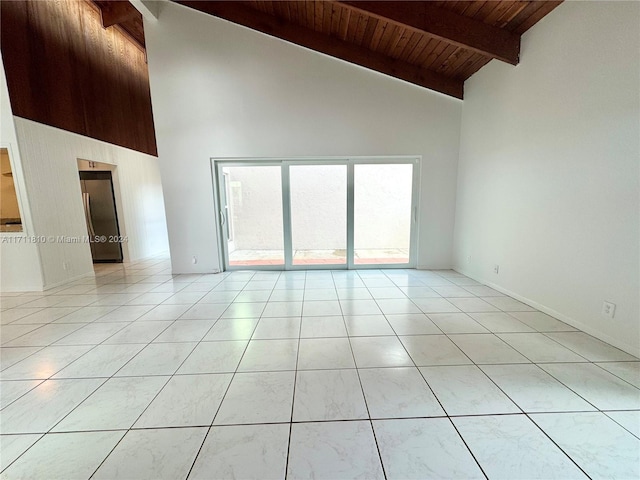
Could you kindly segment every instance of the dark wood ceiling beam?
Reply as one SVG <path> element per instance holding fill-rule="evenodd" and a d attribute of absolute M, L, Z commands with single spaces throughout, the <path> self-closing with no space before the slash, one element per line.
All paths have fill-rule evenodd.
<path fill-rule="evenodd" d="M 176 2 L 194 9 L 293 43 L 379 72 L 462 100 L 463 94 L 463 81 L 447 77 L 421 67 L 397 60 L 387 56 L 350 43 L 289 22 L 283 19 L 263 13 L 239 2 L 223 1 L 183 1 Z"/>
<path fill-rule="evenodd" d="M 436 6 L 424 1 L 338 1 L 344 7 L 402 26 L 463 48 L 471 50 L 491 58 L 495 58 L 514 65 L 518 65 L 520 46 L 520 34 L 510 32 Z"/>
<path fill-rule="evenodd" d="M 102 23 L 104 28 L 107 28 L 111 26 L 121 24 L 133 19 L 139 14 L 138 10 L 128 1 L 123 1 L 119 0 L 117 1 L 103 2 L 101 9 Z"/>

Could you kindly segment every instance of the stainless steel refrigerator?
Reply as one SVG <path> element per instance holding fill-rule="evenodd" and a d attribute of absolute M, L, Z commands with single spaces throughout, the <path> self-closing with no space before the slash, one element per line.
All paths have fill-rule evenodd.
<path fill-rule="evenodd" d="M 119 263 L 123 261 L 122 248 L 118 223 L 111 171 L 81 171 L 80 176 L 87 229 L 90 240 L 91 252 L 94 263 L 109 262 Z"/>

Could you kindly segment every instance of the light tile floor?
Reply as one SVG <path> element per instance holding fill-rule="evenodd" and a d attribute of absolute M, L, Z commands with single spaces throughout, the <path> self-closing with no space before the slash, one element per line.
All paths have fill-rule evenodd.
<path fill-rule="evenodd" d="M 1 478 L 83 479 L 88 478 L 320 478 L 337 479 L 360 478 L 506 478 L 511 479 L 640 478 L 640 360 L 453 271 L 377 270 L 348 271 L 237 272 L 214 275 L 172 275 L 166 258 L 125 265 L 100 266 L 95 276 L 42 293 L 2 295 L 0 398 Z"/>

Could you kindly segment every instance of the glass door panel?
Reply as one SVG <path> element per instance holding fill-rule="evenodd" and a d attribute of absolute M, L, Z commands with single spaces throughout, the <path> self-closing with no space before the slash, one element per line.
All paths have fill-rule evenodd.
<path fill-rule="evenodd" d="M 227 266 L 248 266 L 285 265 L 283 222 L 282 187 L 281 165 L 263 165 L 229 166 L 221 165 L 219 172 L 222 212 L 221 210 L 222 235 L 227 244 Z"/>
<path fill-rule="evenodd" d="M 412 206 L 413 164 L 361 164 L 355 163 L 354 168 L 354 265 L 375 264 L 404 264 L 410 261 Z"/>
<path fill-rule="evenodd" d="M 347 168 L 346 164 L 320 165 L 294 165 L 289 165 L 289 172 L 292 249 L 292 265 L 297 266 L 324 265 L 345 265 L 347 261 Z"/>

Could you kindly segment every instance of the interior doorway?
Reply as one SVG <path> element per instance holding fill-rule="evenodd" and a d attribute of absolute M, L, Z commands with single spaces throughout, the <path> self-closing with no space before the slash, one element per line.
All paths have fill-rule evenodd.
<path fill-rule="evenodd" d="M 297 269 L 409 268 L 415 267 L 417 243 L 416 239 L 419 172 L 419 157 L 377 157 L 373 158 L 319 159 L 212 160 L 219 222 L 219 240 L 222 247 L 221 258 L 226 270 L 248 268 L 293 270 Z"/>
<path fill-rule="evenodd" d="M 121 263 L 123 259 L 122 244 L 120 240 L 120 233 L 111 171 L 79 171 L 87 231 L 89 238 L 92 257 L 94 263 Z"/>

